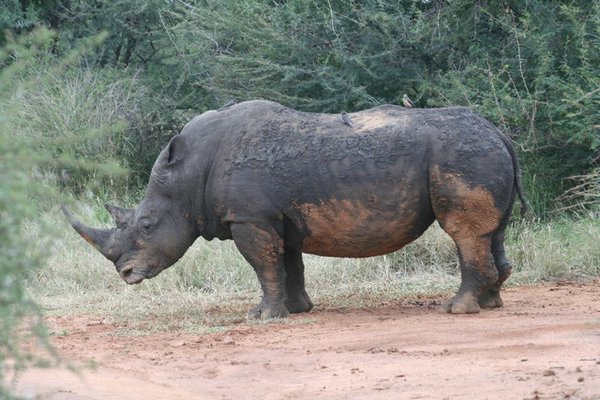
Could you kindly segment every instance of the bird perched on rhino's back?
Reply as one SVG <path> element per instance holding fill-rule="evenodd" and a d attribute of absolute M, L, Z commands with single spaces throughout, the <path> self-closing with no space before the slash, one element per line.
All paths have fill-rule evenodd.
<path fill-rule="evenodd" d="M 221 111 L 230 107 L 238 103 L 233 99 L 228 100 L 223 106 L 222 106 L 216 111 Z"/>
<path fill-rule="evenodd" d="M 345 112 L 342 112 L 341 117 L 341 121 L 346 125 L 352 128 L 353 128 L 353 123 L 350 117 L 350 115 Z"/>
<path fill-rule="evenodd" d="M 402 101 L 404 107 L 408 108 L 412 108 L 414 107 L 414 103 L 413 102 L 407 95 L 408 94 L 403 94 Z"/>

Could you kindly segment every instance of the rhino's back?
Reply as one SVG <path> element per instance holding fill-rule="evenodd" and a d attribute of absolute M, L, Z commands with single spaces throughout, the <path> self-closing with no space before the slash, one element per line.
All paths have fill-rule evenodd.
<path fill-rule="evenodd" d="M 494 126 L 484 119 L 464 108 L 422 109 L 407 109 L 399 106 L 385 105 L 359 112 L 349 114 L 354 127 L 343 124 L 340 114 L 324 114 L 299 112 L 269 101 L 251 101 L 234 106 L 224 114 L 223 120 L 236 121 L 236 128 L 229 121 L 220 149 L 222 153 L 218 160 L 227 171 L 227 175 L 264 184 L 270 182 L 278 185 L 285 184 L 291 192 L 287 195 L 296 198 L 301 193 L 293 193 L 295 187 L 304 194 L 314 187 L 323 195 L 341 190 L 358 190 L 366 185 L 378 185 L 382 191 L 391 185 L 398 186 L 408 177 L 418 175 L 422 180 L 431 162 L 451 168 L 469 168 L 469 160 L 486 160 L 500 152 L 503 163 L 509 156 Z"/>
<path fill-rule="evenodd" d="M 208 136 L 219 138 L 219 148 L 223 161 L 246 168 L 272 168 L 282 161 L 288 164 L 296 161 L 329 161 L 350 158 L 355 160 L 368 159 L 378 163 L 393 163 L 400 157 L 427 149 L 432 140 L 438 144 L 450 146 L 466 142 L 473 138 L 484 141 L 494 140 L 499 143 L 493 125 L 464 107 L 457 107 L 434 109 L 410 109 L 393 105 L 382 105 L 371 109 L 347 114 L 352 122 L 352 127 L 342 123 L 341 114 L 328 114 L 303 112 L 291 109 L 274 102 L 262 100 L 252 100 L 235 105 L 221 111 L 209 111 L 193 119 L 183 131 L 192 137 L 193 147 L 204 148 Z M 206 151 L 217 151 L 212 147 Z"/>

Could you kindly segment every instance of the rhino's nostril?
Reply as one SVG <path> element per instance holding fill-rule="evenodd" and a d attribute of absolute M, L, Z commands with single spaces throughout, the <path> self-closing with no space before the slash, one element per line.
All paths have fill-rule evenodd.
<path fill-rule="evenodd" d="M 122 278 L 125 278 L 132 274 L 133 269 L 133 266 L 126 266 L 119 271 L 119 273 Z"/>

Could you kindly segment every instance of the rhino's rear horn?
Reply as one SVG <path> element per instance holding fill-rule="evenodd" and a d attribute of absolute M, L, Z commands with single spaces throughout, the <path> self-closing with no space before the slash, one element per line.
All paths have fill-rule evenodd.
<path fill-rule="evenodd" d="M 66 217 L 73 228 L 83 238 L 89 243 L 93 245 L 98 251 L 111 261 L 114 262 L 118 259 L 119 255 L 113 253 L 109 247 L 110 239 L 114 232 L 114 229 L 97 229 L 86 226 L 79 221 L 75 219 L 64 205 L 61 205 L 61 208 Z"/>
<path fill-rule="evenodd" d="M 130 223 L 133 218 L 135 211 L 134 209 L 130 209 L 114 206 L 109 204 L 105 204 L 105 207 L 115 222 L 118 228 L 123 228 L 130 224 Z"/>

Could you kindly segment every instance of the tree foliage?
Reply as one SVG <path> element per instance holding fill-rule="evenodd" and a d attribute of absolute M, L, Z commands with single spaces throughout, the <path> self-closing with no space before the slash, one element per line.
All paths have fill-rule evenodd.
<path fill-rule="evenodd" d="M 334 112 L 359 109 L 382 103 L 399 103 L 405 92 L 423 107 L 465 105 L 489 118 L 516 142 L 524 162 L 526 181 L 535 209 L 543 213 L 553 206 L 553 200 L 570 182 L 563 178 L 592 169 L 600 156 L 598 145 L 600 138 L 600 46 L 598 33 L 600 29 L 600 3 L 591 1 L 430 1 L 295 1 L 269 2 L 260 0 L 226 3 L 208 0 L 188 7 L 183 15 L 168 11 L 177 23 L 169 28 L 177 58 L 186 66 L 188 86 L 196 85 L 223 102 L 227 99 L 269 98 L 304 110 Z"/>
<path fill-rule="evenodd" d="M 118 80 L 134 76 L 146 94 L 131 101 L 137 114 L 126 135 L 130 151 L 122 153 L 122 163 L 143 179 L 160 147 L 193 115 L 235 99 L 266 98 L 308 111 L 328 112 L 353 111 L 381 103 L 398 103 L 405 92 L 422 108 L 464 104 L 492 120 L 519 145 L 530 193 L 539 198 L 540 211 L 564 188 L 564 177 L 589 171 L 598 161 L 600 141 L 599 127 L 600 3 L 592 0 L 522 0 L 482 1 L 452 0 L 248 0 L 229 2 L 218 0 L 55 0 L 48 2 L 29 0 L 11 1 L 1 23 L 10 32 L 22 32 L 44 23 L 58 31 L 52 50 L 56 55 L 66 53 L 88 36 L 106 32 L 106 41 L 86 58 L 86 68 L 111 71 Z"/>

